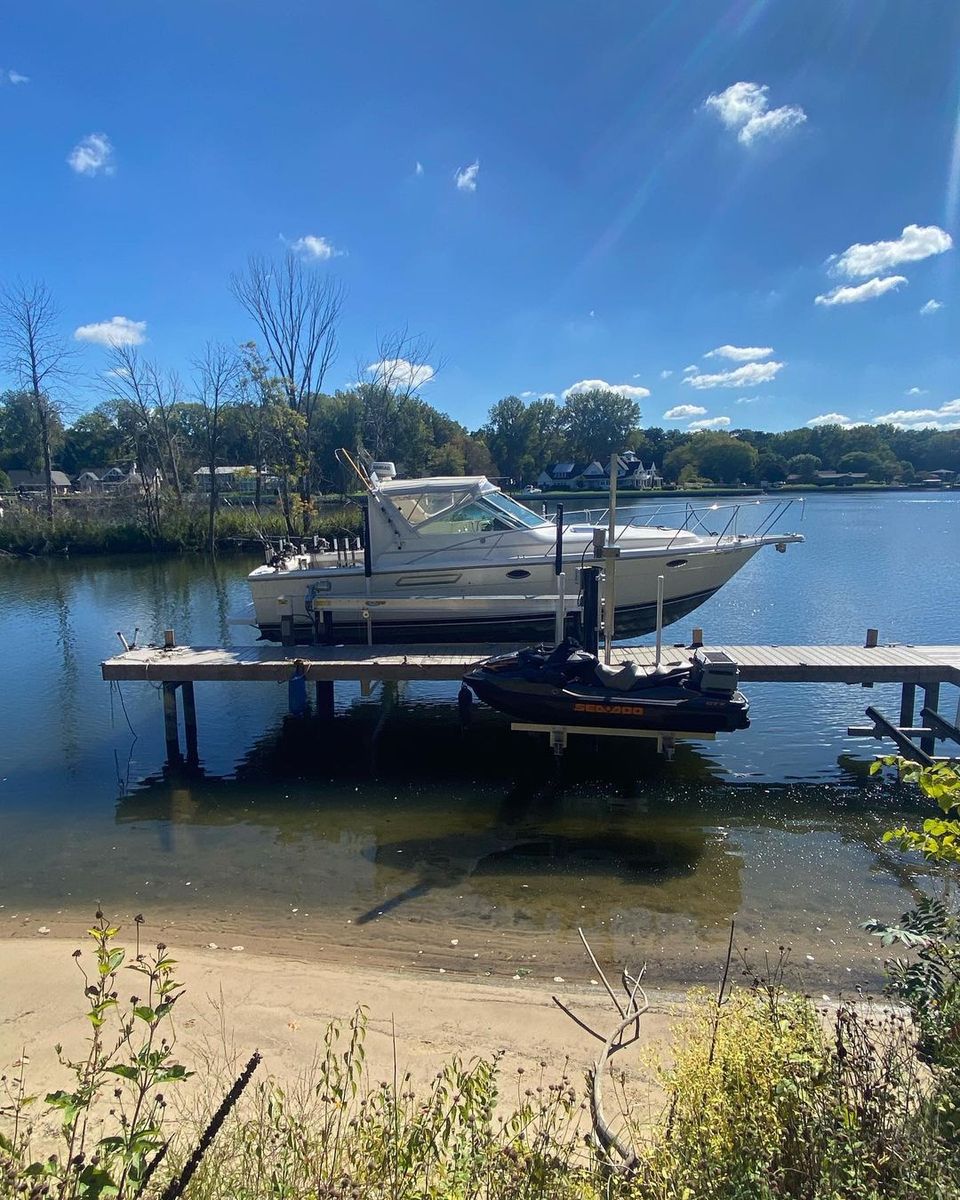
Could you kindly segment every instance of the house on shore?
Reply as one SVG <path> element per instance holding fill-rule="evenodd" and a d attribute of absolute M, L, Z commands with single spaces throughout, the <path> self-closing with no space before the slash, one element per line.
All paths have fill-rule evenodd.
<path fill-rule="evenodd" d="M 566 461 L 553 463 L 540 472 L 536 482 L 541 489 L 604 490 L 609 489 L 609 463 L 603 465 L 598 459 L 591 462 Z M 652 490 L 661 488 L 663 484 L 662 476 L 653 462 L 647 468 L 632 451 L 626 451 L 617 457 L 617 487 L 622 489 Z"/>
<path fill-rule="evenodd" d="M 252 466 L 225 465 L 216 467 L 217 491 L 221 494 L 232 494 L 246 496 L 254 496 L 257 490 L 257 469 Z M 192 472 L 196 489 L 204 493 L 210 493 L 212 479 L 209 467 L 203 466 Z M 267 474 L 261 471 L 260 478 L 261 491 L 266 492 L 273 491 L 279 482 L 276 476 Z"/>
<path fill-rule="evenodd" d="M 72 484 L 76 490 L 90 494 L 104 494 L 144 490 L 148 485 L 155 488 L 162 482 L 162 476 L 159 470 L 149 471 L 146 483 L 142 477 L 135 461 L 128 461 L 108 467 L 87 467 L 76 476 Z"/>
<path fill-rule="evenodd" d="M 47 489 L 47 477 L 46 472 L 34 472 L 12 469 L 7 472 L 13 490 L 23 494 L 34 493 L 45 493 Z M 51 470 L 50 475 L 54 495 L 65 495 L 71 491 L 71 481 L 63 471 Z"/>

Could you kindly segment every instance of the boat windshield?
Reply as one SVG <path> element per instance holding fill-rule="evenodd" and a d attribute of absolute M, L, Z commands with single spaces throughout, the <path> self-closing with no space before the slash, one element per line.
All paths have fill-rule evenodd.
<path fill-rule="evenodd" d="M 450 490 L 405 494 L 390 498 L 404 517 L 422 536 L 431 536 L 511 531 L 539 526 L 544 523 L 529 510 L 500 493 L 489 493 L 477 496 L 465 491 Z"/>
<path fill-rule="evenodd" d="M 537 527 L 546 523 L 543 518 L 538 516 L 525 506 L 503 493 L 488 493 L 484 498 L 517 520 L 521 526 L 531 528 Z"/>

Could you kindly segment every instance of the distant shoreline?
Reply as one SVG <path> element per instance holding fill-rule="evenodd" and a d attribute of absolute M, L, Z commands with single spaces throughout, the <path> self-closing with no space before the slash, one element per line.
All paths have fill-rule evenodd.
<path fill-rule="evenodd" d="M 763 489 L 758 487 L 683 489 L 658 489 L 652 490 L 630 489 L 619 490 L 617 496 L 618 505 L 622 506 L 633 500 L 660 500 L 734 497 L 749 498 L 764 496 L 825 494 L 823 495 L 844 495 L 852 493 L 905 492 L 936 494 L 955 489 L 948 487 L 933 488 L 920 485 L 861 484 L 837 486 L 830 484 L 786 484 L 777 489 Z M 504 489 L 508 494 L 522 502 L 533 504 L 543 501 L 552 502 L 571 500 L 609 500 L 609 490 L 565 489 L 528 493 L 515 489 Z"/>

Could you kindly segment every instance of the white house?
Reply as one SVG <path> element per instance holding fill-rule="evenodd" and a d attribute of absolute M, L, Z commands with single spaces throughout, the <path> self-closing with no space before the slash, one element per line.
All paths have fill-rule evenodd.
<path fill-rule="evenodd" d="M 608 488 L 609 464 L 602 464 L 598 459 L 588 463 L 567 461 L 554 463 L 544 469 L 537 478 L 537 486 L 547 489 L 583 489 L 602 490 Z M 653 463 L 647 468 L 631 450 L 618 456 L 617 476 L 618 488 L 627 488 L 647 490 L 662 487 L 662 477 Z"/>

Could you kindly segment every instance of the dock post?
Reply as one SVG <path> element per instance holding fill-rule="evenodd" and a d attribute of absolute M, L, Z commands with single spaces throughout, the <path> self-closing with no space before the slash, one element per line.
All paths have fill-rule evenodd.
<path fill-rule="evenodd" d="M 902 683 L 899 723 L 900 727 L 913 727 L 915 723 L 915 713 L 916 685 L 912 683 Z"/>
<path fill-rule="evenodd" d="M 923 683 L 923 707 L 938 712 L 940 686 L 939 682 Z M 921 749 L 928 755 L 932 757 L 936 748 L 936 737 L 931 734 L 921 737 Z"/>
<path fill-rule="evenodd" d="M 173 764 L 179 763 L 181 759 L 179 740 L 176 691 L 179 684 L 172 682 L 163 682 L 162 687 L 162 694 L 166 751 L 168 763 Z"/>
<path fill-rule="evenodd" d="M 181 684 L 181 690 L 187 766 L 195 766 L 199 765 L 197 719 L 194 690 L 194 685 L 192 681 L 187 681 Z"/>
<path fill-rule="evenodd" d="M 333 720 L 335 711 L 335 699 L 334 682 L 330 680 L 317 680 L 315 685 L 316 715 L 320 720 L 328 722 Z"/>

